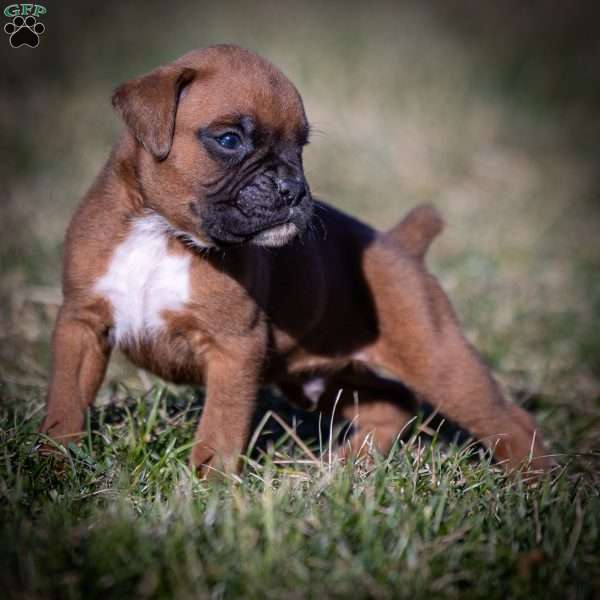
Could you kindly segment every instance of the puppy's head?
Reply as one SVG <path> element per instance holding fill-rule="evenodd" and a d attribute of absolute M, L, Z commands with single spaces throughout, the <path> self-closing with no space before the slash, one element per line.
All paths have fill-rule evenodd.
<path fill-rule="evenodd" d="M 215 46 L 188 53 L 176 61 L 119 87 L 113 97 L 113 104 L 123 117 L 130 133 L 128 147 L 132 147 L 139 186 L 145 205 L 160 215 L 173 232 L 203 247 L 219 246 L 249 242 L 267 246 L 283 245 L 305 229 L 312 213 L 312 200 L 302 167 L 302 150 L 308 139 L 308 124 L 300 95 L 288 79 L 270 63 L 250 52 L 234 46 Z"/>

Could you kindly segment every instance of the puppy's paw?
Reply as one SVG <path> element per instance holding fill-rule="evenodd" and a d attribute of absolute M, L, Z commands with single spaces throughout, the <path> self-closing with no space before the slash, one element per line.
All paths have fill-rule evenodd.
<path fill-rule="evenodd" d="M 201 478 L 207 478 L 211 462 L 214 456 L 214 452 L 213 449 L 202 443 L 197 443 L 192 449 L 190 456 L 189 463 L 190 470 L 195 473 Z"/>
<path fill-rule="evenodd" d="M 510 409 L 511 426 L 509 432 L 499 439 L 494 451 L 495 457 L 509 471 L 517 471 L 529 477 L 540 476 L 556 467 L 558 464 L 545 443 L 539 427 L 531 416 L 518 406 L 512 405 Z"/>
<path fill-rule="evenodd" d="M 240 456 L 222 452 L 218 452 L 215 448 L 205 443 L 201 442 L 195 445 L 190 456 L 190 468 L 199 477 L 206 480 L 213 480 L 226 479 L 230 476 L 239 472 L 240 468 Z"/>

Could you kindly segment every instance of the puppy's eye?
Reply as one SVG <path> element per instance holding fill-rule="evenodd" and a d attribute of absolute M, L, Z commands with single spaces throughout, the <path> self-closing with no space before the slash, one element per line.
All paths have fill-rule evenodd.
<path fill-rule="evenodd" d="M 240 136 L 235 133 L 229 132 L 215 138 L 218 143 L 224 148 L 228 150 L 236 150 L 241 146 L 242 142 Z"/>

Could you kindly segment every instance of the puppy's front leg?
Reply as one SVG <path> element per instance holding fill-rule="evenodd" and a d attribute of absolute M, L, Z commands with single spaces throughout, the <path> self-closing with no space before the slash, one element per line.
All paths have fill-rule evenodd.
<path fill-rule="evenodd" d="M 238 347 L 230 350 L 223 348 L 212 351 L 209 358 L 206 380 L 206 398 L 203 413 L 196 432 L 195 442 L 190 459 L 191 467 L 210 477 L 223 472 L 236 472 L 239 468 L 239 459 L 247 444 L 251 422 L 255 408 L 260 374 L 264 352 L 262 347 Z"/>
<path fill-rule="evenodd" d="M 64 445 L 81 437 L 83 431 L 86 409 L 90 407 L 103 380 L 111 348 L 105 334 L 108 328 L 102 324 L 95 312 L 82 312 L 63 306 L 59 313 L 55 327 L 52 343 L 53 364 L 45 417 L 39 430 Z M 44 445 L 42 451 L 51 451 L 49 445 Z"/>

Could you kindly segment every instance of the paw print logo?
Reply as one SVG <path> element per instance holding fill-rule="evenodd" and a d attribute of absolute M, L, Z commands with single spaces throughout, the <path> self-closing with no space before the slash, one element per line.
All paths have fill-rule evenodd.
<path fill-rule="evenodd" d="M 15 16 L 11 22 L 4 25 L 4 32 L 10 36 L 10 43 L 13 48 L 17 48 L 24 45 L 34 48 L 38 46 L 39 42 L 39 36 L 43 34 L 46 27 L 33 16 L 30 15 L 25 18 L 21 16 Z"/>

